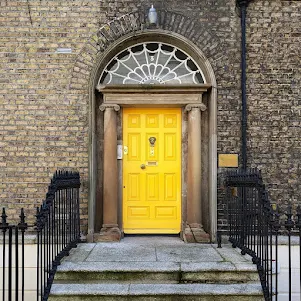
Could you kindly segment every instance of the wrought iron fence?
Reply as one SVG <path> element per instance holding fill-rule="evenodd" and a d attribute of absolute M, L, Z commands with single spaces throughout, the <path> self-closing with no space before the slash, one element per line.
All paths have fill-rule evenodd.
<path fill-rule="evenodd" d="M 36 281 L 37 285 L 37 300 L 47 300 L 50 292 L 56 270 L 61 260 L 64 256 L 68 255 L 71 248 L 75 247 L 80 240 L 79 192 L 80 184 L 80 178 L 78 173 L 63 171 L 58 171 L 54 175 L 48 188 L 48 192 L 45 200 L 37 210 L 35 225 L 28 226 L 25 220 L 24 210 L 21 208 L 20 221 L 18 225 L 11 225 L 7 223 L 7 216 L 3 207 L 0 228 L 2 231 L 2 244 L 3 254 L 2 259 L 3 269 L 3 273 L 0 279 L 0 289 L 2 289 L 2 301 L 20 300 L 24 301 L 24 264 L 25 260 L 24 251 L 24 231 L 30 227 L 34 227 L 37 238 L 37 257 L 36 261 L 37 271 L 37 277 Z M 19 254 L 19 243 L 21 247 L 21 254 Z"/>
<path fill-rule="evenodd" d="M 258 272 L 262 287 L 265 300 L 278 300 L 278 256 L 278 238 L 280 234 L 287 236 L 288 246 L 288 271 L 289 275 L 288 284 L 288 300 L 292 301 L 292 251 L 291 240 L 293 235 L 299 236 L 299 255 L 301 247 L 301 209 L 299 205 L 294 211 L 290 205 L 286 213 L 280 214 L 279 210 L 271 205 L 260 171 L 256 169 L 250 170 L 238 170 L 229 172 L 226 178 L 227 196 L 227 211 L 229 227 L 229 239 L 233 247 L 240 247 L 242 255 L 249 254 L 252 258 L 253 263 L 257 265 Z M 300 290 L 301 288 L 301 273 L 300 275 Z M 301 260 L 300 262 L 300 271 L 301 269 Z"/>

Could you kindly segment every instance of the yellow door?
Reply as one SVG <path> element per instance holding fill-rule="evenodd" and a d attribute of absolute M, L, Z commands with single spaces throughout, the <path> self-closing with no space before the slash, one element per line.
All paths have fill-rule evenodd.
<path fill-rule="evenodd" d="M 123 223 L 124 233 L 180 233 L 181 220 L 181 108 L 159 108 L 123 108 L 123 143 L 124 147 L 123 166 Z"/>

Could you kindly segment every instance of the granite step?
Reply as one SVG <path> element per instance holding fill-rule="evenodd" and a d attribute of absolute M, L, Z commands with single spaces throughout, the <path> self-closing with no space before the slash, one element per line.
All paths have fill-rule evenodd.
<path fill-rule="evenodd" d="M 165 237 L 161 239 L 157 237 L 151 238 L 140 237 L 138 238 L 125 238 L 119 243 L 96 243 L 82 244 L 70 252 L 70 256 L 65 258 L 57 270 L 49 299 L 53 301 L 105 300 L 109 301 L 128 300 L 157 300 L 213 301 L 252 301 L 263 300 L 263 295 L 256 267 L 249 256 L 242 256 L 239 250 L 233 249 L 231 245 L 225 245 L 221 249 L 212 244 L 185 244 L 181 241 Z"/>
<path fill-rule="evenodd" d="M 249 284 L 53 284 L 48 301 L 93 301 L 101 299 L 107 301 L 130 300 L 147 301 L 154 300 L 159 301 L 163 300 L 182 301 L 220 301 L 224 300 L 247 301 L 264 301 L 260 284 L 258 284 L 247 283 Z"/>
<path fill-rule="evenodd" d="M 258 273 L 255 265 L 248 263 L 214 262 L 189 263 L 177 262 L 76 262 L 63 262 L 58 268 L 55 278 L 55 283 L 147 283 L 236 283 L 259 282 Z"/>

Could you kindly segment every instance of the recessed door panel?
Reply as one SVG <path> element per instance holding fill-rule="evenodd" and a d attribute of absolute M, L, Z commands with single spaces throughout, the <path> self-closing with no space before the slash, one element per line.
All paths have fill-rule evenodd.
<path fill-rule="evenodd" d="M 176 182 L 177 184 L 176 178 L 176 174 L 171 174 L 171 173 L 169 174 L 165 174 L 164 177 L 164 200 L 167 201 L 176 201 L 177 195 L 177 189 Z"/>
<path fill-rule="evenodd" d="M 130 160 L 133 161 L 141 161 L 141 134 L 139 133 L 129 133 L 128 138 L 128 155 Z"/>
<path fill-rule="evenodd" d="M 147 120 L 145 120 L 146 122 L 145 127 L 148 128 L 158 128 L 159 126 L 159 115 L 157 114 L 146 114 L 145 119 Z"/>
<path fill-rule="evenodd" d="M 158 162 L 159 158 L 160 144 L 160 137 L 158 132 L 154 133 L 155 132 L 148 133 L 147 131 L 145 138 L 145 157 L 146 161 L 154 161 Z M 151 145 L 150 141 L 154 142 Z"/>
<path fill-rule="evenodd" d="M 172 161 L 176 161 L 177 157 L 176 158 L 177 152 L 177 140 L 176 133 L 165 133 L 164 138 L 164 160 Z"/>
<path fill-rule="evenodd" d="M 123 108 L 123 144 L 125 150 L 123 160 L 123 228 L 125 233 L 179 233 L 181 222 L 181 108 L 175 108 L 171 109 L 167 108 Z"/>
<path fill-rule="evenodd" d="M 140 120 L 140 115 L 138 114 L 129 114 L 128 117 L 128 127 L 131 128 L 139 128 L 141 127 Z"/>
<path fill-rule="evenodd" d="M 129 190 L 130 194 L 128 196 L 128 200 L 131 201 L 138 201 L 141 199 L 140 194 L 140 185 L 141 187 L 140 179 L 140 175 L 139 173 L 133 174 L 134 173 L 129 173 L 128 176 L 128 182 Z"/>
<path fill-rule="evenodd" d="M 148 219 L 150 215 L 150 209 L 151 208 L 147 207 L 131 206 L 133 207 L 128 207 L 128 215 L 129 219 Z"/>
<path fill-rule="evenodd" d="M 165 128 L 177 128 L 177 125 L 178 119 L 176 114 L 166 114 L 164 117 L 164 124 Z"/>
<path fill-rule="evenodd" d="M 146 201 L 159 201 L 159 174 L 157 173 L 147 173 L 146 176 Z"/>
<path fill-rule="evenodd" d="M 156 207 L 156 218 L 161 219 L 177 219 L 176 210 L 177 212 L 176 207 L 163 207 L 159 206 L 161 207 Z"/>

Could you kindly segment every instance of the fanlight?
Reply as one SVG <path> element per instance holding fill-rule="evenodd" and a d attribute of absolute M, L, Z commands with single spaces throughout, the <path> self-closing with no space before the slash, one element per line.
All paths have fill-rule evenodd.
<path fill-rule="evenodd" d="M 147 43 L 142 43 L 128 48 L 117 55 L 108 63 L 101 76 L 98 84 L 106 85 L 115 84 L 165 84 L 169 85 L 178 84 L 200 84 L 205 82 L 202 72 L 192 58 L 181 50 L 173 46 L 164 43 L 152 42 Z"/>

